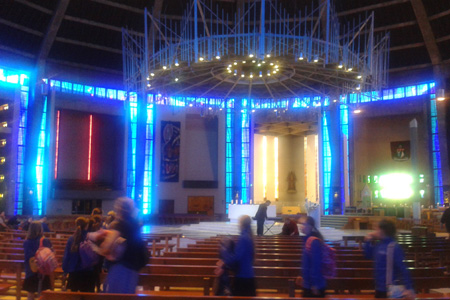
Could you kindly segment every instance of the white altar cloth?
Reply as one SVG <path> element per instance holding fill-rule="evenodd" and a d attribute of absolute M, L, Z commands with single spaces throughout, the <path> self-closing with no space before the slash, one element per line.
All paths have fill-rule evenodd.
<path fill-rule="evenodd" d="M 254 217 L 258 209 L 259 205 L 260 204 L 230 204 L 228 208 L 228 218 L 232 221 L 237 221 L 238 218 L 243 215 L 248 215 L 252 218 Z M 268 218 L 272 218 L 276 217 L 276 206 L 271 204 L 268 208 L 267 213 Z"/>

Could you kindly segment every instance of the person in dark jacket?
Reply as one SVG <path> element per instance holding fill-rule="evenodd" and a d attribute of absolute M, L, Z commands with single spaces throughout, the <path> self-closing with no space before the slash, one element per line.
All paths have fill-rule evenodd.
<path fill-rule="evenodd" d="M 32 221 L 29 225 L 28 233 L 23 245 L 24 249 L 24 259 L 25 275 L 25 279 L 23 283 L 22 289 L 28 292 L 27 295 L 27 300 L 31 300 L 34 299 L 35 293 L 39 291 L 39 280 L 42 280 L 41 287 L 41 291 L 43 291 L 51 288 L 50 278 L 46 274 L 45 276 L 32 271 L 29 262 L 31 258 L 35 256 L 37 250 L 39 249 L 41 238 L 43 238 L 43 247 L 53 248 L 50 240 L 43 237 L 42 225 L 40 221 Z M 43 276 L 41 279 L 38 277 Z"/>
<path fill-rule="evenodd" d="M 294 219 L 288 218 L 286 218 L 284 225 L 283 224 L 281 235 L 290 236 L 299 236 L 299 232 L 298 228 L 297 223 Z"/>
<path fill-rule="evenodd" d="M 393 274 L 392 281 L 393 283 L 400 282 L 407 288 L 403 295 L 405 298 L 414 299 L 414 293 L 410 274 L 403 262 L 404 258 L 404 254 L 400 246 L 395 241 L 396 230 L 395 225 L 392 221 L 386 220 L 381 220 L 376 231 L 371 233 L 366 236 L 364 246 L 364 253 L 367 259 L 374 259 L 375 283 L 375 298 L 387 298 L 386 270 L 387 266 L 387 251 L 389 244 L 393 245 Z M 373 245 L 373 240 L 380 240 L 377 244 Z"/>
<path fill-rule="evenodd" d="M 265 203 L 260 204 L 254 218 L 257 222 L 257 234 L 258 236 L 262 236 L 264 233 L 264 223 L 267 218 L 267 210 L 271 203 L 268 199 Z"/>
<path fill-rule="evenodd" d="M 450 238 L 450 208 L 447 208 L 444 212 L 441 218 L 441 223 L 444 224 L 449 235 L 447 238 L 448 239 Z"/>
<path fill-rule="evenodd" d="M 73 292 L 95 292 L 95 275 L 92 267 L 85 269 L 83 268 L 81 258 L 79 252 L 79 248 L 81 243 L 86 240 L 88 221 L 86 218 L 78 217 L 75 222 L 77 228 L 75 232 L 68 240 L 65 249 L 62 266 L 64 273 L 69 274 L 67 285 L 67 289 L 69 289 Z"/>
<path fill-rule="evenodd" d="M 226 266 L 230 269 L 235 271 L 235 276 L 232 288 L 232 292 L 233 296 L 256 296 L 255 276 L 253 266 L 255 254 L 254 253 L 254 246 L 253 235 L 251 227 L 251 218 L 246 215 L 240 217 L 239 221 L 241 233 L 235 246 L 234 253 L 227 251 L 221 252 L 221 256 Z"/>
<path fill-rule="evenodd" d="M 315 226 L 315 220 L 309 216 L 300 221 L 302 233 L 305 235 L 305 245 L 302 257 L 302 265 L 301 280 L 297 281 L 298 285 L 301 282 L 303 289 L 303 297 L 314 298 L 321 298 L 325 297 L 326 284 L 326 280 L 322 272 L 322 257 L 323 237 L 319 231 Z M 309 249 L 305 246 L 309 245 Z"/>

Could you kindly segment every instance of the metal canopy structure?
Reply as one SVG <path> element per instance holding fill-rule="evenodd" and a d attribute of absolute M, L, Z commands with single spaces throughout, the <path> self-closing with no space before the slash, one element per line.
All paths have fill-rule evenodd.
<path fill-rule="evenodd" d="M 232 98 L 260 99 L 264 98 L 276 100 L 306 96 L 337 97 L 342 94 L 377 91 L 387 84 L 387 70 L 389 63 L 389 35 L 374 35 L 374 16 L 372 12 L 366 19 L 357 19 L 352 24 L 340 25 L 331 0 L 321 1 L 318 6 L 312 5 L 292 14 L 275 1 L 244 2 L 233 16 L 203 0 L 192 0 L 181 20 L 161 20 L 145 10 L 145 31 L 144 36 L 124 29 L 122 35 L 123 45 L 124 81 L 127 90 L 164 96 L 212 97 L 226 100 Z M 199 17 L 203 22 L 195 22 Z"/>

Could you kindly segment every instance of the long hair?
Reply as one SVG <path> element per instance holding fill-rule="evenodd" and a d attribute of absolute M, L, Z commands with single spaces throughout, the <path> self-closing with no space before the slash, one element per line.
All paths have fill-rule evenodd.
<path fill-rule="evenodd" d="M 79 246 L 82 241 L 82 232 L 84 229 L 85 231 L 88 224 L 88 220 L 87 219 L 83 217 L 80 217 L 75 220 L 76 228 L 76 230 L 73 235 L 73 242 L 70 251 L 72 252 L 76 252 L 79 250 Z"/>
<path fill-rule="evenodd" d="M 30 223 L 26 238 L 28 240 L 30 240 L 42 237 L 43 231 L 42 227 L 42 223 L 39 221 L 34 221 Z"/>
<path fill-rule="evenodd" d="M 311 216 L 307 216 L 305 223 L 306 223 L 312 227 L 311 235 L 316 237 L 323 241 L 324 239 L 322 235 L 318 229 L 317 229 L 315 225 L 315 221 Z"/>

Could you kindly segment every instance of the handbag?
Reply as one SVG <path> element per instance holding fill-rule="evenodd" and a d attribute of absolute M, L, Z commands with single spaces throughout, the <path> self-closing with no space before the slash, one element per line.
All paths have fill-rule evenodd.
<path fill-rule="evenodd" d="M 407 288 L 403 285 L 393 284 L 393 274 L 394 254 L 394 250 L 396 243 L 395 241 L 388 244 L 387 248 L 386 257 L 387 255 L 386 262 L 386 276 L 387 294 L 388 298 L 403 298 L 403 295 Z"/>

